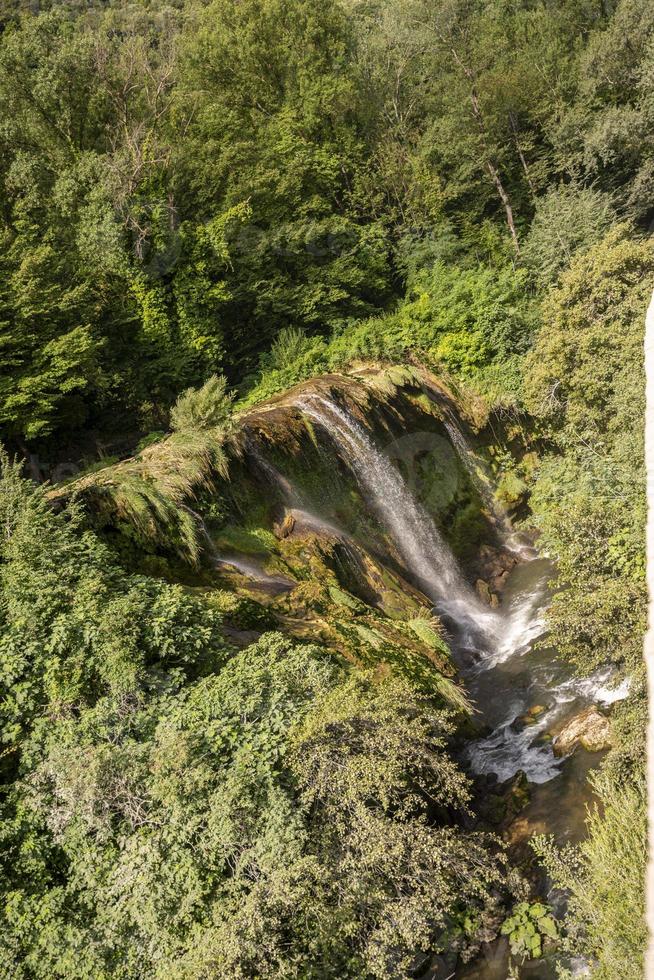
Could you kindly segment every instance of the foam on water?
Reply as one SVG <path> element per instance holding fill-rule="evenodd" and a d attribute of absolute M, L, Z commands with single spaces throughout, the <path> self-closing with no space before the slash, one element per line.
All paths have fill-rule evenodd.
<path fill-rule="evenodd" d="M 556 690 L 559 703 L 568 703 L 572 701 L 581 699 L 595 703 L 599 703 L 607 707 L 627 697 L 630 689 L 631 683 L 629 678 L 625 678 L 618 685 L 609 685 L 615 673 L 614 668 L 609 666 L 597 670 L 585 678 L 572 678 L 560 684 Z"/>
<path fill-rule="evenodd" d="M 545 783 L 557 776 L 565 759 L 555 757 L 550 742 L 543 740 L 543 736 L 557 723 L 565 718 L 573 710 L 586 704 L 600 704 L 606 707 L 627 696 L 630 684 L 628 678 L 616 685 L 609 684 L 615 670 L 608 666 L 585 678 L 569 678 L 538 692 L 538 701 L 546 701 L 546 706 L 537 719 L 519 730 L 515 723 L 528 709 L 533 691 L 508 701 L 506 716 L 490 735 L 468 745 L 468 757 L 473 771 L 479 773 L 495 773 L 500 781 L 510 778 L 521 769 L 532 783 Z"/>
<path fill-rule="evenodd" d="M 524 653 L 529 650 L 535 640 L 544 633 L 546 626 L 547 588 L 547 579 L 543 578 L 534 588 L 522 591 L 511 599 L 507 607 L 503 606 L 497 614 L 498 624 L 496 642 L 477 665 L 477 670 L 489 670 L 516 655 Z"/>
<path fill-rule="evenodd" d="M 531 782 L 539 784 L 554 778 L 559 774 L 560 766 L 563 760 L 555 757 L 551 748 L 547 743 L 538 741 L 538 737 L 544 732 L 543 725 L 532 725 L 517 733 L 512 727 L 511 721 L 504 725 L 499 727 L 487 738 L 471 744 L 468 751 L 468 757 L 473 771 L 477 773 L 494 773 L 500 782 L 509 779 L 519 771 L 523 771 Z"/>

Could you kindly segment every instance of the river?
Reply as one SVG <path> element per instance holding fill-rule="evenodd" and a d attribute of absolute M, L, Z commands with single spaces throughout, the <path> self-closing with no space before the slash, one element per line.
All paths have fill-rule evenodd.
<path fill-rule="evenodd" d="M 601 753 L 591 754 L 579 748 L 567 758 L 557 758 L 552 748 L 552 732 L 574 714 L 591 704 L 606 708 L 628 693 L 628 683 L 615 684 L 610 667 L 586 678 L 575 677 L 572 667 L 557 657 L 555 643 L 546 641 L 546 613 L 556 572 L 552 562 L 517 542 L 506 513 L 495 514 L 495 522 L 506 549 L 520 555 L 502 591 L 500 607 L 493 609 L 484 603 L 465 577 L 443 534 L 389 457 L 375 443 L 372 436 L 342 405 L 321 393 L 299 397 L 296 407 L 328 436 L 357 481 L 365 501 L 401 557 L 409 577 L 429 598 L 448 630 L 460 677 L 476 710 L 476 719 L 483 734 L 465 745 L 461 762 L 475 776 L 502 783 L 524 772 L 530 785 L 530 801 L 504 832 L 512 848 L 528 849 L 528 840 L 536 834 L 551 834 L 560 843 L 576 843 L 584 837 L 586 809 L 593 799 L 587 773 L 601 760 Z M 432 980 L 455 976 L 461 980 L 506 980 L 509 975 L 508 943 L 502 938 L 484 947 L 474 963 L 453 968 L 453 960 L 447 956 Z M 458 453 L 471 476 L 481 473 L 477 458 L 461 428 L 449 418 L 447 428 Z M 549 980 L 557 976 L 551 956 L 519 966 L 516 977 Z M 288 490 L 288 481 L 263 462 L 277 483 L 283 482 L 287 506 L 298 506 L 297 494 Z M 552 893 L 543 875 L 537 887 L 560 913 L 563 897 Z M 492 492 L 482 471 L 480 492 L 489 507 L 493 506 Z"/>
<path fill-rule="evenodd" d="M 508 579 L 499 612 L 508 624 L 523 614 L 524 634 L 516 637 L 513 648 L 501 655 L 472 660 L 467 649 L 455 650 L 461 675 L 476 708 L 479 721 L 491 730 L 484 737 L 469 743 L 465 753 L 472 772 L 496 775 L 501 782 L 523 771 L 530 782 L 530 801 L 510 826 L 507 836 L 514 850 L 539 833 L 552 835 L 559 844 L 577 843 L 584 838 L 587 807 L 594 802 L 588 774 L 601 760 L 603 753 L 590 753 L 579 747 L 567 758 L 556 758 L 549 733 L 587 705 L 596 704 L 606 708 L 628 694 L 628 683 L 613 683 L 610 667 L 585 678 L 575 677 L 570 665 L 557 658 L 555 645 L 544 636 L 546 610 L 556 569 L 548 559 L 538 557 L 518 563 Z M 482 948 L 482 953 L 470 965 L 460 965 L 455 974 L 457 980 L 505 980 L 509 975 L 509 943 L 504 937 Z M 556 980 L 554 955 L 513 967 L 519 980 Z M 565 897 L 553 891 L 544 875 L 539 883 L 542 894 L 558 912 L 563 911 Z M 568 964 L 580 976 L 584 975 L 584 963 Z"/>

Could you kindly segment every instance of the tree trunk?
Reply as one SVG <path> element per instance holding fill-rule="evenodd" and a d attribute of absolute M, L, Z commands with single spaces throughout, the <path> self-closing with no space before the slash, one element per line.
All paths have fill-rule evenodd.
<path fill-rule="evenodd" d="M 494 185 L 504 208 L 507 222 L 516 254 L 519 255 L 520 251 L 519 242 L 515 225 L 513 210 L 510 199 L 501 179 L 498 166 L 494 161 L 488 145 L 487 132 L 477 91 L 477 78 L 475 70 L 466 64 L 452 42 L 452 38 L 440 33 L 439 36 L 442 43 L 446 44 L 456 64 L 470 84 L 470 97 L 473 115 L 479 131 L 484 152 L 484 166 Z"/>
<path fill-rule="evenodd" d="M 515 226 L 512 207 L 497 170 L 493 163 L 489 159 L 486 162 L 486 168 L 494 183 L 505 210 L 506 218 L 511 235 L 515 251 L 519 255 L 520 251 L 519 242 Z"/>
<path fill-rule="evenodd" d="M 473 115 L 477 123 L 485 152 L 485 167 L 493 182 L 504 208 L 507 222 L 516 254 L 519 255 L 520 251 L 519 242 L 515 225 L 512 205 L 502 182 L 499 171 L 492 159 L 488 147 L 486 131 L 472 72 L 468 69 L 466 73 L 473 83 L 470 94 Z"/>

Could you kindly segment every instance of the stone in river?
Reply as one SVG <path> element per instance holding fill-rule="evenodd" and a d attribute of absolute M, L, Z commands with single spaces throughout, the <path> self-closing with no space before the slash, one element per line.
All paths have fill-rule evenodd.
<path fill-rule="evenodd" d="M 570 718 L 557 733 L 554 739 L 553 748 L 555 755 L 562 756 L 572 751 L 579 744 L 587 750 L 592 752 L 606 749 L 611 746 L 611 730 L 608 718 L 600 712 L 596 705 L 592 705 Z"/>
<path fill-rule="evenodd" d="M 480 598 L 492 607 L 495 608 L 499 605 L 499 600 L 496 594 L 492 592 L 488 584 L 482 579 L 478 579 L 475 583 L 475 588 Z"/>
<path fill-rule="evenodd" d="M 534 705 L 524 714 L 517 719 L 516 729 L 521 730 L 527 726 L 535 724 L 540 716 L 547 708 L 543 705 Z"/>

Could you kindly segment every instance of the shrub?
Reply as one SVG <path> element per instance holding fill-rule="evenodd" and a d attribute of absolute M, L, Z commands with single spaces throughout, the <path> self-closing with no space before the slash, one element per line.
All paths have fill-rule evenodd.
<path fill-rule="evenodd" d="M 227 391 L 227 379 L 221 375 L 212 375 L 199 389 L 188 388 L 178 399 L 171 411 L 171 425 L 173 429 L 180 432 L 212 429 L 227 424 L 231 414 L 233 395 Z"/>

